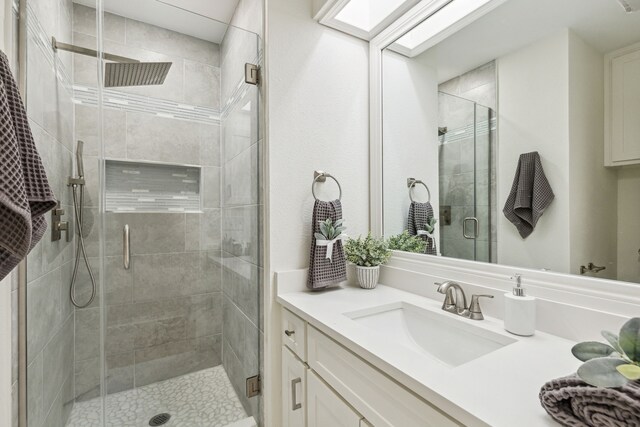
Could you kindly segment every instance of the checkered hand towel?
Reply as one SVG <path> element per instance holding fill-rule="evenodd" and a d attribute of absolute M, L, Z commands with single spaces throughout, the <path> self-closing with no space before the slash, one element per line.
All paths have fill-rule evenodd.
<path fill-rule="evenodd" d="M 434 214 L 432 206 L 429 202 L 424 203 L 416 202 L 411 202 L 409 209 L 407 225 L 408 233 L 411 235 L 418 235 L 427 242 L 425 253 L 432 255 L 437 255 L 437 251 L 435 239 L 426 235 L 417 233 L 421 230 L 424 230 L 426 224 L 433 218 Z"/>
<path fill-rule="evenodd" d="M 310 255 L 310 262 L 308 274 L 307 287 L 312 290 L 324 289 L 332 285 L 335 285 L 346 280 L 346 260 L 341 240 L 334 243 L 331 260 L 326 257 L 327 246 L 320 246 L 316 245 L 315 233 L 320 233 L 319 223 L 329 218 L 334 222 L 342 218 L 342 209 L 340 200 L 328 201 L 324 201 L 316 200 L 314 205 L 313 212 Z"/>
<path fill-rule="evenodd" d="M 577 376 L 573 375 L 550 381 L 543 386 L 539 394 L 540 402 L 549 415 L 563 426 L 583 427 L 640 427 L 640 382 L 636 381 L 628 382 L 625 386 L 617 388 L 604 388 L 591 386 L 583 382 Z"/>
<path fill-rule="evenodd" d="M 46 230 L 47 224 L 43 215 L 56 206 L 56 201 L 50 187 L 30 130 L 26 113 L 16 84 L 10 69 L 6 55 L 0 51 L 0 280 L 9 274 L 14 267 L 26 256 L 42 237 Z"/>
<path fill-rule="evenodd" d="M 545 175 L 538 152 L 520 154 L 520 156 L 511 191 L 504 206 L 503 212 L 507 219 L 514 224 L 522 238 L 528 237 L 533 231 L 538 221 L 555 197 L 550 185 Z"/>

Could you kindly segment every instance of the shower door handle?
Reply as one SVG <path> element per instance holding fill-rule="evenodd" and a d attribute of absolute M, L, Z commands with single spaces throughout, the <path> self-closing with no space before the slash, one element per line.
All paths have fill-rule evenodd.
<path fill-rule="evenodd" d="M 463 221 L 463 228 L 462 226 L 463 237 L 467 239 L 476 239 L 479 235 L 479 222 L 477 218 L 475 217 L 466 217 Z M 474 231 L 473 235 L 468 235 L 466 230 L 468 221 L 472 221 L 474 224 Z"/>
<path fill-rule="evenodd" d="M 128 270 L 130 267 L 130 229 L 128 224 L 125 224 L 123 230 L 123 265 L 125 270 Z"/>

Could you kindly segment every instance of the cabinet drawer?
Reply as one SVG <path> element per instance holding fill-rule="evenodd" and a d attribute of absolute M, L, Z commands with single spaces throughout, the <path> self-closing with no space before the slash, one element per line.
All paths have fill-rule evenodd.
<path fill-rule="evenodd" d="M 283 344 L 293 351 L 302 361 L 306 361 L 306 333 L 305 322 L 300 318 L 286 309 L 283 309 L 282 318 L 282 334 Z"/>
<path fill-rule="evenodd" d="M 377 427 L 390 426 L 400 427 L 425 426 L 439 427 L 460 426 L 459 424 L 425 401 L 419 398 L 361 359 L 310 325 L 308 331 L 308 365 L 373 425 Z"/>

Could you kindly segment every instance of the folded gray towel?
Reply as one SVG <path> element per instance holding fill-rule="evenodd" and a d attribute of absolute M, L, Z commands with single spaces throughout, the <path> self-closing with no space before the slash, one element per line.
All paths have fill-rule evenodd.
<path fill-rule="evenodd" d="M 329 217 L 334 222 L 342 218 L 342 209 L 340 200 L 328 201 L 324 201 L 316 200 L 313 208 L 312 231 L 312 237 L 310 253 L 310 262 L 308 274 L 307 287 L 312 290 L 323 289 L 346 280 L 346 260 L 341 241 L 338 240 L 334 245 L 331 260 L 326 258 L 327 250 L 327 246 L 317 246 L 314 234 L 320 232 L 319 222 L 324 221 Z"/>
<path fill-rule="evenodd" d="M 606 388 L 596 387 L 586 384 L 576 376 L 572 375 L 550 381 L 543 386 L 539 394 L 540 401 L 545 410 L 557 421 L 564 426 L 615 427 L 640 427 L 640 381 L 628 382 L 625 386 L 617 388 Z"/>
<path fill-rule="evenodd" d="M 522 238 L 528 237 L 533 231 L 538 221 L 555 197 L 550 185 L 544 173 L 538 152 L 521 154 L 520 156 L 511 191 L 504 206 L 503 212 L 507 219 L 514 224 Z"/>
<path fill-rule="evenodd" d="M 425 229 L 424 225 L 432 219 L 434 215 L 433 209 L 430 202 L 423 203 L 417 202 L 411 202 L 409 209 L 407 225 L 407 230 L 410 235 L 418 235 L 418 231 Z M 426 254 L 437 255 L 436 243 L 434 238 L 423 235 L 419 236 L 426 241 L 427 245 L 425 251 Z"/>
<path fill-rule="evenodd" d="M 47 226 L 44 214 L 56 206 L 56 201 L 50 187 L 30 130 L 26 113 L 16 84 L 10 69 L 6 55 L 0 51 L 0 280 L 6 276 L 29 252 L 43 236 Z"/>

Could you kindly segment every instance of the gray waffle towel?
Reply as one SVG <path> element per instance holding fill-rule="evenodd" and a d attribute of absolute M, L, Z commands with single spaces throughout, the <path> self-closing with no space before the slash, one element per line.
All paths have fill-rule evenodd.
<path fill-rule="evenodd" d="M 533 231 L 538 221 L 555 197 L 550 185 L 545 175 L 538 152 L 521 153 L 512 187 L 504 207 L 503 212 L 507 219 L 514 224 L 522 238 L 528 237 Z"/>
<path fill-rule="evenodd" d="M 430 203 L 411 202 L 409 209 L 407 225 L 408 233 L 411 235 L 418 235 L 418 230 L 424 230 L 424 225 L 429 222 L 434 215 L 433 209 Z M 424 239 L 427 243 L 425 251 L 426 254 L 437 255 L 437 251 L 435 239 L 424 235 L 419 236 Z"/>
<path fill-rule="evenodd" d="M 317 290 L 326 288 L 332 285 L 335 285 L 346 280 L 346 260 L 341 240 L 334 243 L 333 252 L 331 260 L 326 259 L 327 246 L 317 246 L 314 233 L 320 233 L 319 222 L 324 221 L 330 217 L 334 222 L 342 218 L 342 209 L 340 200 L 328 201 L 324 201 L 316 200 L 313 208 L 312 231 L 311 235 L 312 237 L 310 253 L 310 262 L 308 274 L 307 287 L 312 290 Z"/>
<path fill-rule="evenodd" d="M 552 380 L 545 384 L 538 395 L 542 405 L 549 415 L 564 426 L 615 427 L 640 427 L 640 381 L 628 382 L 625 386 L 617 388 L 604 388 L 591 386 L 580 380 L 576 375 Z"/>
<path fill-rule="evenodd" d="M 44 214 L 56 206 L 56 201 L 50 187 L 30 130 L 26 113 L 16 84 L 10 69 L 6 55 L 0 51 L 0 280 L 9 274 L 14 267 L 23 259 L 42 237 L 47 227 Z"/>

